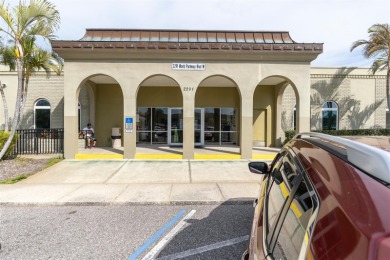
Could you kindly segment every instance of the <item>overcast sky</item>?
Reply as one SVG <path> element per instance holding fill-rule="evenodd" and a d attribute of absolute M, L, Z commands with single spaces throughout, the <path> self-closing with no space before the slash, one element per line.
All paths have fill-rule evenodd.
<path fill-rule="evenodd" d="M 79 40 L 84 34 L 86 28 L 115 28 L 138 29 L 173 29 L 206 30 L 242 30 L 265 31 L 289 31 L 293 40 L 300 43 L 324 43 L 324 52 L 316 60 L 312 62 L 312 66 L 324 66 L 328 67 L 343 66 L 360 66 L 369 67 L 370 63 L 361 54 L 361 50 L 357 49 L 351 53 L 349 50 L 352 43 L 359 39 L 368 39 L 367 28 L 376 23 L 390 23 L 390 0 L 103 0 L 50 0 L 55 4 L 61 15 L 61 27 L 57 34 L 59 40 Z M 16 4 L 19 0 L 6 0 L 11 6 Z"/>

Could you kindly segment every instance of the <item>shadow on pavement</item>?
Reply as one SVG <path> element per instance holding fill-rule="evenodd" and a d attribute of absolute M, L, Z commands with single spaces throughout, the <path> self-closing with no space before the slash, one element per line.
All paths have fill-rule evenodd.
<path fill-rule="evenodd" d="M 155 259 L 241 259 L 242 253 L 246 250 L 253 217 L 253 207 L 251 202 L 239 202 L 239 198 L 233 200 L 229 200 L 219 205 L 207 216 L 202 216 L 202 212 L 197 212 L 187 220 L 185 220 L 185 225 L 161 251 L 155 255 Z"/>

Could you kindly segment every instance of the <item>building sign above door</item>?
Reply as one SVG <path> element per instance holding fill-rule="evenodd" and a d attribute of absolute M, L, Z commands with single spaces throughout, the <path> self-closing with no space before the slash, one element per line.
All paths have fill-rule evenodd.
<path fill-rule="evenodd" d="M 201 63 L 172 63 L 172 70 L 188 70 L 197 71 L 201 71 L 205 70 L 206 67 L 205 64 Z"/>

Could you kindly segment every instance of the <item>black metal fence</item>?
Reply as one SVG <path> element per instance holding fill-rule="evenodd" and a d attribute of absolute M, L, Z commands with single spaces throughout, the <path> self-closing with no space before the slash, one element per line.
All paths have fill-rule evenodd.
<path fill-rule="evenodd" d="M 64 154 L 64 128 L 54 128 L 52 129 L 27 129 L 17 130 L 18 139 L 14 147 L 14 155 L 29 154 Z"/>

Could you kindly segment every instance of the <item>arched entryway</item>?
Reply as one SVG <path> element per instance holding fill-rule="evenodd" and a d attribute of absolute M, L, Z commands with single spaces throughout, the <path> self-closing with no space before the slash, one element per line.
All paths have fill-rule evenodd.
<path fill-rule="evenodd" d="M 253 152 L 256 153 L 256 149 L 260 147 L 280 147 L 284 138 L 284 131 L 294 129 L 294 125 L 297 126 L 299 108 L 295 105 L 298 103 L 296 96 L 297 91 L 293 83 L 286 77 L 274 75 L 263 79 L 257 86 L 254 92 L 253 99 Z"/>
<path fill-rule="evenodd" d="M 107 75 L 100 74 L 96 75 L 93 75 L 84 80 L 78 89 L 78 105 L 78 127 L 81 131 L 89 122 L 94 130 L 98 148 L 108 148 L 107 151 L 119 153 L 123 154 L 123 119 L 124 115 L 123 102 L 123 95 L 121 86 L 119 84 L 114 78 Z M 79 144 L 79 151 L 83 146 Z M 114 132 L 115 137 L 112 136 Z M 112 141 L 114 137 L 116 140 Z M 114 149 L 113 151 L 109 149 Z"/>
<path fill-rule="evenodd" d="M 137 94 L 136 143 L 137 143 L 136 158 L 143 158 L 141 154 L 155 153 L 160 155 L 160 157 L 169 156 L 173 156 L 172 158 L 182 158 L 183 134 L 184 129 L 183 120 L 183 96 L 179 85 L 175 80 L 168 76 L 164 75 L 153 75 L 144 80 L 139 86 Z"/>
<path fill-rule="evenodd" d="M 239 142 L 240 126 L 240 93 L 237 85 L 233 80 L 226 76 L 220 75 L 213 75 L 203 80 L 199 85 L 195 95 L 194 128 L 195 133 L 194 140 L 195 146 L 199 146 L 205 149 L 215 149 L 214 152 L 235 154 L 240 158 Z M 194 158 L 201 156 L 199 150 Z M 228 147 L 232 147 L 232 149 L 223 149 Z"/>

